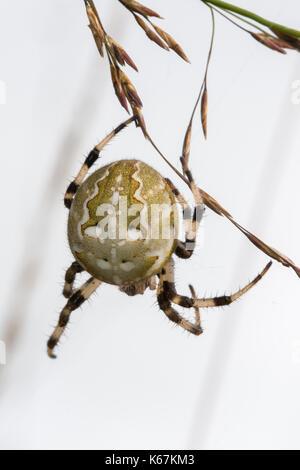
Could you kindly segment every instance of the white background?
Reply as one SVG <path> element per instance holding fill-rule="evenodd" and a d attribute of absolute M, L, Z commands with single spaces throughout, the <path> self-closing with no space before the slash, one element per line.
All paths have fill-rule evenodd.
<path fill-rule="evenodd" d="M 63 193 L 89 150 L 116 125 L 126 118 L 113 93 L 106 61 L 100 59 L 89 30 L 82 0 L 0 1 L 0 79 L 6 91 L 6 104 L 0 104 L 1 198 L 1 297 L 0 339 L 6 342 L 8 364 L 0 366 L 0 448 L 5 449 L 84 449 L 97 448 L 132 449 L 300 448 L 300 337 L 299 280 L 293 271 L 275 263 L 265 279 L 240 301 L 228 308 L 202 311 L 204 335 L 196 338 L 172 326 L 158 307 L 153 292 L 131 299 L 111 286 L 103 285 L 90 301 L 72 315 L 72 322 L 60 345 L 56 362 L 47 358 L 45 346 L 65 302 L 61 294 L 65 270 L 72 261 L 66 238 L 67 211 L 63 208 Z M 216 42 L 209 74 L 209 140 L 204 142 L 197 113 L 194 131 L 192 166 L 196 180 L 243 224 L 263 239 L 300 263 L 299 234 L 300 104 L 293 104 L 293 83 L 300 78 L 299 54 L 292 51 L 285 57 L 262 46 L 219 16 L 216 20 Z M 130 15 L 116 0 L 95 1 L 108 32 L 123 45 L 139 66 L 140 74 L 127 70 L 144 101 L 144 112 L 150 134 L 174 164 L 178 164 L 184 134 L 203 75 L 211 31 L 210 12 L 199 0 L 144 0 L 164 17 L 163 27 L 176 37 L 192 61 L 191 66 L 149 42 Z M 231 292 L 255 276 L 268 260 L 228 222 L 208 210 L 202 232 L 202 247 L 190 261 L 177 261 L 178 291 L 188 293 L 187 284 L 193 282 L 199 295 Z M 128 157 L 142 158 L 186 190 L 134 127 L 120 134 L 102 155 L 105 162 Z M 238 0 L 238 4 L 280 23 L 299 29 L 300 6 L 297 0 Z"/>

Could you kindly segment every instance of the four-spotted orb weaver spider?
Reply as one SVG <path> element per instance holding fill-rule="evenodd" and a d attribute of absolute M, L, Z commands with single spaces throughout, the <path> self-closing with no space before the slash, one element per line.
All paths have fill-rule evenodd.
<path fill-rule="evenodd" d="M 70 184 L 65 195 L 65 206 L 70 209 L 68 223 L 68 234 L 69 244 L 75 260 L 66 272 L 63 294 L 68 300 L 60 315 L 58 324 L 48 342 L 48 356 L 55 358 L 53 352 L 67 325 L 72 311 L 80 307 L 103 282 L 118 286 L 120 290 L 130 296 L 144 293 L 146 289 L 157 290 L 158 305 L 170 320 L 196 336 L 202 334 L 199 308 L 229 305 L 243 295 L 265 275 L 273 262 L 268 263 L 261 273 L 251 282 L 230 296 L 196 299 L 194 289 L 190 285 L 191 297 L 184 296 L 177 294 L 174 279 L 174 264 L 173 255 L 186 259 L 191 257 L 195 247 L 197 231 L 204 211 L 204 200 L 195 183 L 188 165 L 188 158 L 181 157 L 183 172 L 193 195 L 195 207 L 192 213 L 185 200 L 170 180 L 163 177 L 155 170 L 140 160 L 122 160 L 114 162 L 98 169 L 85 179 L 88 171 L 97 160 L 101 151 L 112 138 L 129 124 L 135 121 L 135 117 L 131 117 L 115 129 L 90 152 L 74 181 Z M 135 234 L 140 233 L 139 237 L 129 237 L 132 222 L 136 213 L 125 219 L 125 233 L 109 237 L 104 237 L 101 225 L 110 209 L 119 204 L 121 197 L 126 199 L 126 209 L 138 205 L 141 210 L 149 206 L 162 205 L 173 210 L 168 220 L 170 230 L 168 237 L 163 237 L 161 231 L 163 219 L 157 220 L 157 213 L 152 212 L 146 216 L 147 222 L 158 222 L 159 235 L 154 237 L 144 235 L 141 225 L 135 225 Z M 246 231 L 233 221 L 251 240 L 254 244 L 261 243 L 260 248 L 287 266 L 292 266 L 299 273 L 292 262 L 264 244 L 257 239 L 251 239 Z M 173 308 L 172 304 L 195 309 L 195 322 L 188 321 Z M 178 212 L 176 200 L 183 209 L 185 241 L 181 241 L 177 238 L 178 230 Z M 80 288 L 73 290 L 76 275 L 84 271 L 92 275 Z M 208 198 L 205 203 L 214 210 L 221 213 L 221 208 L 215 200 L 204 193 Z M 113 229 L 119 228 L 123 210 L 119 210 Z M 229 213 L 223 212 L 229 217 Z"/>

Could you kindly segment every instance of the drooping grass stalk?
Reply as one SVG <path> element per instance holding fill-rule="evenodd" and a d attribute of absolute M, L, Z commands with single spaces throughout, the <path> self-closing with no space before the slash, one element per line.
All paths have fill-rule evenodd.
<path fill-rule="evenodd" d="M 290 35 L 297 38 L 300 38 L 300 31 L 293 29 L 287 27 L 277 23 L 268 20 L 250 11 L 220 0 L 200 0 L 204 3 L 208 5 L 213 5 L 222 9 L 223 10 L 230 11 L 242 16 L 250 19 L 262 25 L 267 27 L 272 30 L 275 29 L 280 32 Z"/>
<path fill-rule="evenodd" d="M 247 24 L 260 31 L 264 34 L 270 34 L 267 31 L 261 28 L 255 24 L 249 21 L 244 18 L 237 15 L 232 12 L 228 11 L 227 10 L 225 15 L 224 10 L 219 9 L 213 6 L 210 6 L 213 10 L 240 29 L 248 33 L 249 33 L 249 30 L 244 27 L 243 26 L 232 19 L 233 17 L 236 18 L 246 24 Z M 230 17 L 228 16 L 227 15 L 230 15 Z"/>

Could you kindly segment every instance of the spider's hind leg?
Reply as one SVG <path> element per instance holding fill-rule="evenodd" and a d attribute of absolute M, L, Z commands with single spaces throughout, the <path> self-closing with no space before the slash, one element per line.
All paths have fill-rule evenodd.
<path fill-rule="evenodd" d="M 195 307 L 195 321 L 196 325 L 200 327 L 202 330 L 201 325 L 201 320 L 200 311 L 199 307 Z M 196 299 L 196 295 L 194 287 L 191 285 L 189 285 L 189 288 L 193 299 Z"/>
<path fill-rule="evenodd" d="M 54 349 L 58 343 L 69 321 L 71 313 L 78 308 L 88 299 L 101 283 L 102 282 L 92 277 L 87 281 L 78 289 L 72 294 L 62 311 L 59 318 L 58 324 L 56 327 L 47 344 L 47 349 L 49 357 L 53 358 L 57 357 L 53 353 Z"/>
<path fill-rule="evenodd" d="M 157 291 L 157 297 L 158 303 L 160 308 L 170 320 L 191 333 L 198 336 L 204 332 L 201 327 L 199 310 L 196 308 L 196 321 L 197 322 L 193 323 L 186 319 L 178 312 L 172 307 L 171 301 L 167 294 L 167 292 L 165 289 L 165 283 L 168 278 L 170 282 L 174 283 L 174 263 L 172 259 L 170 259 L 162 270 L 159 276 L 159 283 Z"/>
<path fill-rule="evenodd" d="M 254 280 L 247 284 L 244 288 L 240 289 L 231 295 L 227 295 L 209 298 L 198 298 L 200 299 L 186 297 L 181 295 L 177 293 L 173 280 L 166 277 L 164 283 L 164 287 L 167 298 L 172 302 L 178 305 L 188 308 L 203 308 L 225 306 L 230 304 L 238 299 L 251 289 L 255 285 L 261 280 L 270 268 L 273 262 L 269 262 L 259 275 L 257 275 Z"/>
<path fill-rule="evenodd" d="M 260 274 L 251 282 L 241 289 L 229 296 L 225 296 L 210 298 L 205 298 L 199 299 L 195 298 L 195 293 L 193 287 L 189 286 L 193 297 L 182 296 L 177 293 L 174 280 L 174 263 L 172 259 L 170 259 L 163 268 L 159 276 L 160 280 L 158 290 L 158 302 L 160 307 L 168 317 L 169 319 L 188 331 L 196 335 L 200 335 L 203 331 L 201 327 L 200 315 L 199 308 L 210 307 L 216 307 L 228 305 L 235 301 L 251 289 L 256 284 L 260 281 L 267 272 L 273 263 L 270 261 Z M 172 307 L 172 302 L 186 308 L 194 308 L 196 311 L 196 322 L 192 323 L 184 318 Z"/>

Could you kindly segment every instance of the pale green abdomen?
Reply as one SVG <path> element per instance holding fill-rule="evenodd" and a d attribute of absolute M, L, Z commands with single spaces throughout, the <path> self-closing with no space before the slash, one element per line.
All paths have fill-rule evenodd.
<path fill-rule="evenodd" d="M 91 275 L 105 282 L 121 286 L 146 279 L 159 272 L 173 252 L 177 237 L 178 215 L 174 197 L 167 183 L 159 173 L 143 162 L 136 160 L 121 160 L 98 170 L 88 177 L 78 190 L 73 201 L 70 211 L 68 225 L 68 237 L 72 253 L 79 262 Z"/>

